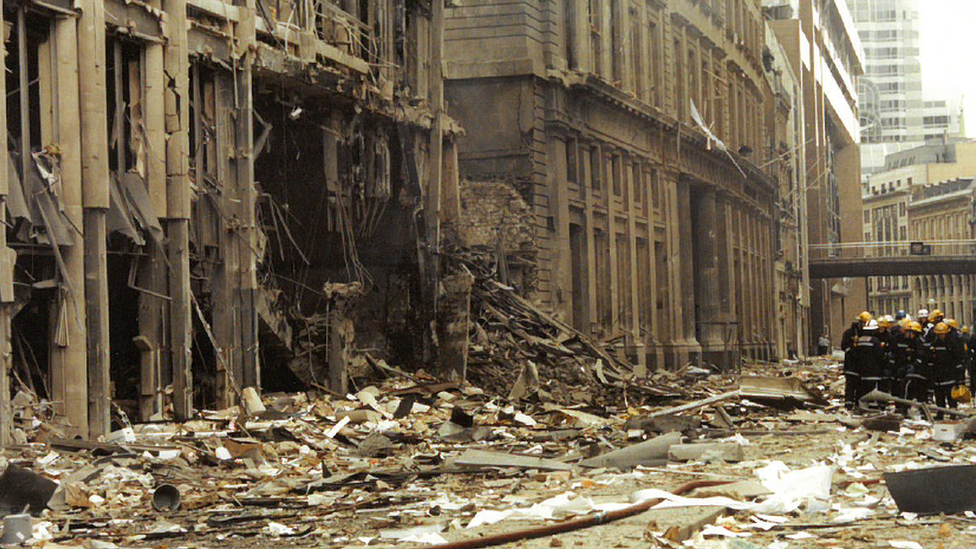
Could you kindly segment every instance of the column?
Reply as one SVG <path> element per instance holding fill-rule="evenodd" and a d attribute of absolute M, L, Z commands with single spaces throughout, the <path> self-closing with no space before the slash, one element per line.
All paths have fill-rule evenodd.
<path fill-rule="evenodd" d="M 725 354 L 722 319 L 722 297 L 720 291 L 720 271 L 729 269 L 720 269 L 719 256 L 721 241 L 719 237 L 719 228 L 724 219 L 720 218 L 715 189 L 708 187 L 695 191 L 698 198 L 696 205 L 697 211 L 696 219 L 697 229 L 695 248 L 698 252 L 695 257 L 694 271 L 699 275 L 695 279 L 699 286 L 695 296 L 699 312 L 700 342 L 706 360 L 723 368 L 727 365 L 728 358 Z"/>
<path fill-rule="evenodd" d="M 54 399 L 63 403 L 63 409 L 75 433 L 86 439 L 89 433 L 89 365 L 87 357 L 85 240 L 83 235 L 71 230 L 73 245 L 60 247 L 67 278 L 59 291 L 57 322 L 66 335 L 64 342 L 52 338 L 50 363 L 52 371 Z M 84 227 L 82 188 L 81 131 L 79 118 L 69 114 L 79 112 L 78 58 L 76 52 L 78 42 L 77 21 L 73 18 L 58 18 L 55 23 L 55 38 L 56 66 L 55 70 L 56 112 L 66 114 L 57 118 L 56 137 L 61 149 L 62 200 L 65 214 L 75 227 Z M 98 395 L 98 403 L 103 412 L 107 413 L 107 385 L 93 384 L 92 396 L 96 397 L 96 390 L 106 391 Z M 108 361 L 96 363 L 97 373 L 108 372 Z M 103 427 L 97 434 L 106 433 Z"/>
<path fill-rule="evenodd" d="M 677 187 L 677 203 L 679 216 L 678 227 L 678 238 L 681 250 L 679 256 L 680 268 L 680 276 L 681 332 L 684 340 L 690 344 L 696 342 L 696 332 L 694 272 L 695 266 L 694 264 L 692 222 L 690 196 L 690 186 L 685 182 L 679 180 Z"/>
<path fill-rule="evenodd" d="M 167 212 L 167 182 L 166 159 L 164 48 L 162 44 L 148 43 L 145 50 L 144 117 L 146 138 L 148 145 L 146 168 L 147 187 L 151 202 L 156 212 L 163 215 Z M 168 302 L 164 299 L 143 292 L 139 297 L 139 337 L 137 345 L 140 350 L 140 395 L 139 416 L 142 421 L 148 421 L 163 408 L 162 392 L 169 374 L 168 367 L 171 363 L 169 355 L 165 321 Z M 139 281 L 141 286 L 159 295 L 168 295 L 165 250 L 161 242 L 151 241 L 145 247 L 146 257 L 140 261 Z M 162 371 L 165 364 L 168 372 Z"/>
<path fill-rule="evenodd" d="M 10 442 L 12 430 L 12 419 L 10 405 L 9 377 L 12 363 L 11 328 L 11 309 L 14 301 L 13 288 L 13 272 L 17 254 L 7 246 L 5 226 L 6 216 L 6 196 L 9 191 L 7 177 L 0 177 L 0 447 L 6 447 Z M 6 174 L 8 169 L 8 155 L 0 154 L 0 173 Z M 0 108 L 0 127 L 7 128 L 6 102 Z M 0 132 L 0 151 L 7 151 L 7 132 Z M 0 79 L 0 95 L 6 97 L 6 79 Z M 5 74 L 5 57 L 0 55 L 0 73 Z M 3 28 L 3 10 L 0 10 L 0 28 Z"/>
<path fill-rule="evenodd" d="M 164 51 L 164 64 L 171 83 L 165 90 L 165 129 L 166 133 L 167 207 L 165 226 L 168 242 L 170 304 L 169 305 L 171 360 L 174 395 L 174 413 L 178 420 L 188 419 L 192 414 L 192 380 L 191 363 L 192 341 L 192 319 L 189 265 L 189 219 L 191 211 L 189 173 L 189 108 L 186 0 L 164 0 L 163 6 L 168 18 L 168 41 Z"/>

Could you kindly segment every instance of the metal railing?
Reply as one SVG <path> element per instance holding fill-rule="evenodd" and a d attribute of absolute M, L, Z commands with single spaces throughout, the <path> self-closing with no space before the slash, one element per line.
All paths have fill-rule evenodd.
<path fill-rule="evenodd" d="M 822 260 L 845 260 L 886 257 L 957 257 L 976 256 L 976 240 L 931 240 L 927 241 L 902 241 L 843 243 L 813 245 L 809 247 L 811 261 Z"/>

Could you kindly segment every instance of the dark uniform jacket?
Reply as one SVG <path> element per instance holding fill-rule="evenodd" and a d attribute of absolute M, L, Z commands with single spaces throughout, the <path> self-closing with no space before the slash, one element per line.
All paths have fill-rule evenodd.
<path fill-rule="evenodd" d="M 841 347 L 844 353 L 844 360 L 843 371 L 845 375 L 860 375 L 854 362 L 854 354 L 853 350 L 855 345 L 855 341 L 859 334 L 859 323 L 854 323 L 842 334 Z"/>
<path fill-rule="evenodd" d="M 943 339 L 935 338 L 931 343 L 927 353 L 929 368 L 931 376 L 929 379 L 939 386 L 953 385 L 964 379 L 964 373 L 962 369 L 962 363 L 961 346 L 952 338 L 948 336 Z"/>
<path fill-rule="evenodd" d="M 891 355 L 893 364 L 893 371 L 895 379 L 905 379 L 909 377 L 913 377 L 919 379 L 926 379 L 925 372 L 921 365 L 921 340 L 917 337 L 909 338 L 903 331 L 899 333 L 895 343 L 892 347 Z"/>
<path fill-rule="evenodd" d="M 862 380 L 869 381 L 880 381 L 884 376 L 886 363 L 883 345 L 881 340 L 876 333 L 862 331 L 861 335 L 855 340 L 853 351 L 854 361 L 854 366 L 858 372 Z"/>

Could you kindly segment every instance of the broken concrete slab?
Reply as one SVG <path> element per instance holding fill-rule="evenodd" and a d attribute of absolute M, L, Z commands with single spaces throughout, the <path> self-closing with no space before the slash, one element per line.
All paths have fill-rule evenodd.
<path fill-rule="evenodd" d="M 643 514 L 648 520 L 648 530 L 655 532 L 661 532 L 665 538 L 673 543 L 680 543 L 692 537 L 696 533 L 707 525 L 714 524 L 726 511 L 724 507 L 704 506 L 700 507 L 686 507 L 662 509 L 653 509 Z"/>
<path fill-rule="evenodd" d="M 610 467 L 621 469 L 629 469 L 641 465 L 650 466 L 667 459 L 669 447 L 681 442 L 682 435 L 678 432 L 673 432 L 653 439 L 590 458 L 582 461 L 580 465 L 593 468 Z"/>
<path fill-rule="evenodd" d="M 676 444 L 670 447 L 668 454 L 668 458 L 673 461 L 687 461 L 709 459 L 720 459 L 727 462 L 739 462 L 744 460 L 744 450 L 741 444 L 732 442 L 733 443 L 708 443 Z"/>
<path fill-rule="evenodd" d="M 572 465 L 554 460 L 542 458 L 468 449 L 454 461 L 458 465 L 464 465 L 498 467 L 509 467 L 529 469 L 567 471 L 572 469 Z"/>
<path fill-rule="evenodd" d="M 794 401 L 805 403 L 827 404 L 827 400 L 819 391 L 807 386 L 799 379 L 795 377 L 747 376 L 741 376 L 740 381 L 740 392 L 742 397 L 762 401 Z"/>
<path fill-rule="evenodd" d="M 745 480 L 728 484 L 702 488 L 695 491 L 694 496 L 703 498 L 710 497 L 726 497 L 741 501 L 750 501 L 760 497 L 771 495 L 773 492 L 757 480 Z"/>
<path fill-rule="evenodd" d="M 861 426 L 868 430 L 883 432 L 899 432 L 903 418 L 901 416 L 889 414 L 884 414 L 867 418 L 861 420 Z"/>
<path fill-rule="evenodd" d="M 648 433 L 662 433 L 676 432 L 689 433 L 701 427 L 701 418 L 698 416 L 678 416 L 670 414 L 668 415 L 653 417 L 633 417 L 628 419 L 624 426 L 624 430 L 638 430 Z"/>
<path fill-rule="evenodd" d="M 967 433 L 971 433 L 976 431 L 976 418 L 972 419 L 959 421 L 944 421 L 936 422 L 933 426 L 932 435 L 933 439 L 942 442 L 953 442 L 962 438 Z"/>

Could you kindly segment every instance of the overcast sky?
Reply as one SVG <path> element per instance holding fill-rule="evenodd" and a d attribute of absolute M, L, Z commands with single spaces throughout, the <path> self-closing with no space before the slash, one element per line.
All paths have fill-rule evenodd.
<path fill-rule="evenodd" d="M 957 99 L 966 95 L 967 134 L 971 137 L 976 137 L 976 65 L 973 61 L 976 42 L 976 0 L 919 0 L 921 16 L 921 59 L 924 79 L 923 88 L 926 99 Z"/>

